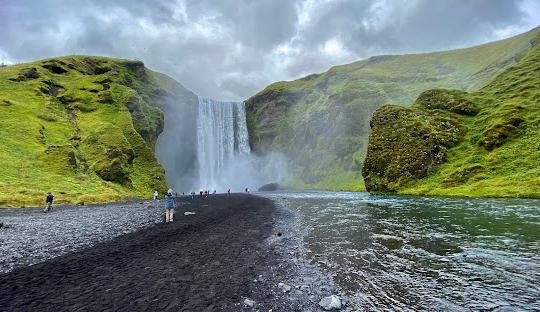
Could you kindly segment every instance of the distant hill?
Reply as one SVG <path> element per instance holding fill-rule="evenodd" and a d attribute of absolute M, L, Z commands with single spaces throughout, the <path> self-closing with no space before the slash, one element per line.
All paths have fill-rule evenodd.
<path fill-rule="evenodd" d="M 2 171 L 0 178 L 0 207 L 41 204 L 47 190 L 55 193 L 60 202 L 99 202 L 124 199 L 132 197 L 149 197 L 154 190 L 165 191 L 167 187 L 164 170 L 155 158 L 154 149 L 157 138 L 164 128 L 164 111 L 175 105 L 182 106 L 185 114 L 192 114 L 196 96 L 172 79 L 162 74 L 148 70 L 141 61 L 82 56 L 66 56 L 0 68 L 0 164 Z"/>
<path fill-rule="evenodd" d="M 375 112 L 371 123 L 373 131 L 370 136 L 368 150 L 363 170 L 367 189 L 374 193 L 386 193 L 393 192 L 410 194 L 485 196 L 511 196 L 540 197 L 540 46 L 536 46 L 524 59 L 503 72 L 487 85 L 478 91 L 469 93 L 453 90 L 430 90 L 423 93 L 410 108 L 390 105 L 384 106 Z"/>
<path fill-rule="evenodd" d="M 526 33 L 507 39 L 470 48 L 441 52 L 419 54 L 378 56 L 350 64 L 334 67 L 324 73 L 311 75 L 294 81 L 274 83 L 246 101 L 248 126 L 250 131 L 250 141 L 254 151 L 261 153 L 277 150 L 283 152 L 291 161 L 291 184 L 297 186 L 330 189 L 363 190 L 361 173 L 370 131 L 369 122 L 374 111 L 385 104 L 409 105 L 423 91 L 435 88 L 447 88 L 471 91 L 479 89 L 504 70 L 517 63 L 540 42 L 540 27 Z"/>

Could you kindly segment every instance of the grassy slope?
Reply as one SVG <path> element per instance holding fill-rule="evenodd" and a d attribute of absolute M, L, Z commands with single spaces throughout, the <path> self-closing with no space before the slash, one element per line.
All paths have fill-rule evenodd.
<path fill-rule="evenodd" d="M 163 127 L 163 113 L 157 108 L 173 87 L 167 79 L 146 69 L 142 62 L 98 57 L 68 56 L 0 68 L 0 165 L 3 169 L 0 178 L 0 206 L 41 205 L 46 191 L 51 191 L 57 195 L 58 202 L 100 202 L 147 196 L 155 189 L 162 191 L 167 187 L 163 169 L 156 160 L 153 149 L 156 139 Z"/>
<path fill-rule="evenodd" d="M 350 64 L 334 67 L 322 74 L 308 76 L 295 81 L 274 83 L 246 101 L 248 126 L 250 130 L 250 140 L 254 150 L 263 153 L 270 150 L 281 150 L 291 159 L 293 171 L 292 184 L 299 187 L 309 187 L 329 189 L 363 190 L 363 182 L 360 174 L 366 151 L 370 117 L 376 109 L 387 103 L 406 105 L 412 102 L 422 91 L 433 88 L 454 88 L 466 90 L 475 90 L 489 82 L 492 78 L 520 60 L 539 40 L 540 27 L 527 33 L 508 39 L 471 48 L 442 52 L 396 56 L 379 56 Z"/>
<path fill-rule="evenodd" d="M 423 93 L 410 108 L 388 105 L 378 110 L 373 117 L 373 131 L 370 138 L 364 173 L 368 190 L 376 192 L 395 192 L 405 194 L 449 195 L 466 196 L 517 196 L 540 197 L 540 46 L 537 46 L 519 63 L 508 69 L 479 91 L 467 94 L 459 91 L 435 90 Z"/>
<path fill-rule="evenodd" d="M 501 74 L 491 83 L 477 92 L 470 94 L 470 99 L 482 109 L 478 115 L 462 119 L 463 125 L 468 129 L 462 143 L 449 150 L 447 162 L 438 167 L 435 173 L 412 186 L 402 189 L 399 193 L 416 194 L 483 196 L 519 196 L 540 197 L 540 47 L 536 47 L 523 61 Z"/>

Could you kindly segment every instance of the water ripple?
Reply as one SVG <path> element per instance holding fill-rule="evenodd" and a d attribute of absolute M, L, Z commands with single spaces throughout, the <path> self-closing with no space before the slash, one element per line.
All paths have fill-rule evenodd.
<path fill-rule="evenodd" d="M 264 194 L 271 198 L 279 200 L 300 213 L 311 229 L 305 240 L 310 261 L 328 272 L 341 287 L 355 300 L 355 304 L 363 309 L 386 310 L 464 311 L 473 310 L 540 310 L 540 201 L 531 199 L 481 199 L 401 196 L 373 196 L 366 193 L 326 192 L 285 192 Z"/>

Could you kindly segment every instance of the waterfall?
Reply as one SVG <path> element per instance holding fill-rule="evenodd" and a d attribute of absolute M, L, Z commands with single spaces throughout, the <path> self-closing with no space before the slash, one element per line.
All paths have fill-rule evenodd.
<path fill-rule="evenodd" d="M 208 188 L 211 190 L 217 189 L 221 191 L 234 183 L 235 175 L 243 174 L 239 172 L 232 172 L 231 168 L 236 167 L 236 163 L 250 154 L 250 150 L 244 103 L 238 102 L 225 102 L 217 101 L 205 98 L 199 98 L 199 102 L 197 124 L 197 156 L 199 176 L 199 188 Z"/>

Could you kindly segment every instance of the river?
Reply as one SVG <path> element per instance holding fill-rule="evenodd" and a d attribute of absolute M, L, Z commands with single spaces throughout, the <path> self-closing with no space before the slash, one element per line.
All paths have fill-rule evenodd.
<path fill-rule="evenodd" d="M 352 305 L 366 310 L 489 311 L 503 311 L 540 310 L 540 200 L 530 199 L 484 199 L 394 196 L 375 196 L 364 193 L 332 192 L 285 192 L 264 194 L 299 214 L 309 230 L 304 240 L 308 259 L 333 277 L 335 282 L 349 296 Z"/>

